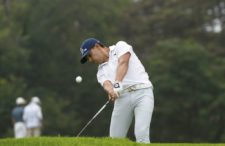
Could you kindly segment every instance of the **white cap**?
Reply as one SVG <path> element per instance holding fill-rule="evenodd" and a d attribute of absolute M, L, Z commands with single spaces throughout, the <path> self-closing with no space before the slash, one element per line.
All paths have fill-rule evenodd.
<path fill-rule="evenodd" d="M 27 103 L 26 102 L 24 98 L 22 97 L 18 97 L 16 100 L 16 104 L 19 105 Z"/>
<path fill-rule="evenodd" d="M 31 102 L 39 104 L 41 103 L 39 97 L 35 96 L 36 97 L 32 97 Z"/>

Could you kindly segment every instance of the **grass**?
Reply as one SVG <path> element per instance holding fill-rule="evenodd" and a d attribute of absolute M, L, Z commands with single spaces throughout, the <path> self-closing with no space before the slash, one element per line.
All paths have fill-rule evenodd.
<path fill-rule="evenodd" d="M 169 143 L 159 143 L 145 144 L 141 144 L 133 142 L 127 139 L 115 139 L 107 138 L 81 137 L 77 138 L 69 137 L 40 137 L 38 138 L 34 138 L 16 139 L 12 138 L 0 139 L 0 146 L 224 146 L 225 144 L 203 144 L 197 143 L 199 144 L 183 143 L 175 143 L 177 144 Z"/>

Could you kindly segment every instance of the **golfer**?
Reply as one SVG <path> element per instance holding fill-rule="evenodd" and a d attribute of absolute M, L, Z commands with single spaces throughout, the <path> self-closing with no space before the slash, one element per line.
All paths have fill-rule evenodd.
<path fill-rule="evenodd" d="M 89 38 L 84 40 L 80 47 L 81 55 L 81 63 L 89 62 L 98 64 L 97 80 L 103 87 L 108 94 L 109 99 L 114 102 L 114 108 L 112 114 L 110 126 L 110 137 L 115 138 L 122 138 L 126 137 L 128 131 L 132 121 L 133 115 L 135 118 L 135 133 L 136 141 L 140 143 L 150 143 L 149 133 L 150 131 L 150 126 L 154 104 L 153 87 L 146 72 L 144 67 L 134 52 L 132 46 L 127 43 L 123 41 L 119 41 L 114 45 L 107 47 L 102 43 L 98 40 L 94 38 Z"/>

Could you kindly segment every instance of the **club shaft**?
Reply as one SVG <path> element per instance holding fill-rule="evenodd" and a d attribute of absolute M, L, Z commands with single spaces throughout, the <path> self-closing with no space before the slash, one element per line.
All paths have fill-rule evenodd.
<path fill-rule="evenodd" d="M 78 138 L 80 135 L 92 121 L 101 113 L 101 111 L 105 110 L 104 109 L 110 101 L 108 100 L 101 108 L 88 122 L 77 135 Z"/>

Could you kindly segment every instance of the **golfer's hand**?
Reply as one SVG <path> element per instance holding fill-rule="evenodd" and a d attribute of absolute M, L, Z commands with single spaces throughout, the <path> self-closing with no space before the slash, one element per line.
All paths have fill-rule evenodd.
<path fill-rule="evenodd" d="M 109 100 L 114 101 L 115 101 L 119 96 L 117 92 L 118 91 L 116 91 L 112 88 L 113 89 L 108 92 L 108 96 Z"/>
<path fill-rule="evenodd" d="M 103 83 L 103 86 L 105 90 L 108 94 L 108 96 L 109 100 L 114 101 L 119 97 L 119 91 L 118 93 L 119 89 L 118 91 L 119 88 L 117 87 L 121 87 L 121 83 L 115 82 L 114 85 L 111 81 L 107 80 Z M 117 83 L 119 84 L 116 84 Z"/>

